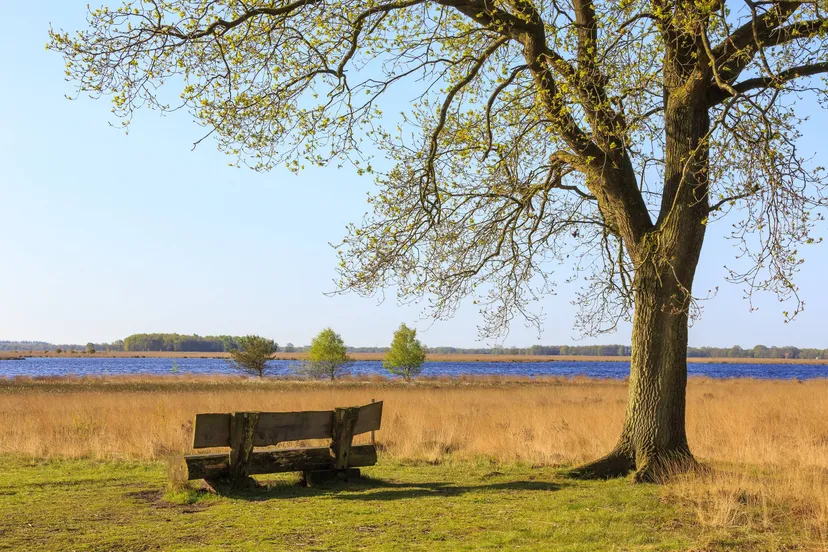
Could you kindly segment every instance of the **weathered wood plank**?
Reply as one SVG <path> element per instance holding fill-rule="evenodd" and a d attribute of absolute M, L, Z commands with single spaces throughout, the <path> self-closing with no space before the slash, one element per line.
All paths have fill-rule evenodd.
<path fill-rule="evenodd" d="M 376 441 L 375 440 L 375 430 L 371 430 L 370 433 L 370 443 L 373 445 L 375 445 Z M 376 403 L 376 400 L 372 398 L 371 401 L 372 404 Z"/>
<path fill-rule="evenodd" d="M 235 481 L 245 480 L 249 477 L 250 471 L 250 462 L 254 446 L 254 432 L 258 423 L 259 417 L 259 412 L 235 412 L 231 418 L 231 449 L 229 457 L 230 465 L 230 478 Z"/>
<path fill-rule="evenodd" d="M 304 411 L 302 412 L 259 412 L 259 420 L 254 435 L 254 446 L 271 446 L 282 442 L 312 439 L 333 438 L 332 423 L 333 411 Z M 208 413 L 195 416 L 193 449 L 231 446 L 231 414 L 224 414 Z M 360 407 L 357 422 L 354 428 L 354 435 L 360 434 L 380 429 L 382 413 L 382 401 Z"/>
<path fill-rule="evenodd" d="M 276 412 L 261 413 L 258 426 L 254 438 L 254 446 L 269 446 L 288 441 L 294 441 L 310 439 L 332 438 L 332 425 L 333 411 Z"/>
<path fill-rule="evenodd" d="M 349 465 L 350 450 L 354 434 L 354 429 L 356 424 L 360 409 L 355 407 L 349 408 L 338 408 L 334 410 L 333 429 L 333 435 L 331 447 L 335 457 L 335 469 L 346 469 Z"/>
<path fill-rule="evenodd" d="M 251 456 L 249 466 L 249 475 L 333 469 L 335 465 L 335 457 L 328 447 L 289 449 L 267 451 L 254 451 Z M 228 477 L 230 473 L 229 453 L 187 455 L 171 461 L 169 469 L 170 479 L 181 481 L 200 479 L 218 479 Z M 377 461 L 376 449 L 373 445 L 351 446 L 349 462 L 349 467 L 362 467 L 374 465 Z"/>
<path fill-rule="evenodd" d="M 354 428 L 354 436 L 371 431 L 379 430 L 381 425 L 383 401 L 380 401 L 360 407 L 357 422 Z"/>
<path fill-rule="evenodd" d="M 171 481 L 183 481 L 199 479 L 205 479 L 225 477 L 229 475 L 229 453 L 213 453 L 209 454 L 188 455 L 170 460 L 169 465 L 169 477 Z"/>
<path fill-rule="evenodd" d="M 216 447 L 225 447 L 230 446 L 230 423 L 231 415 L 227 413 L 205 413 L 196 415 L 194 424 L 193 449 Z"/>

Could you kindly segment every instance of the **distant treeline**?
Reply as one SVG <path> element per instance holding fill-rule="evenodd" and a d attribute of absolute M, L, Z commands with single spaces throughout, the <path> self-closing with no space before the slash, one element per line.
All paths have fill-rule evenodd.
<path fill-rule="evenodd" d="M 67 351 L 75 350 L 79 351 L 86 350 L 91 346 L 97 351 L 116 351 L 139 352 L 167 351 L 174 352 L 223 352 L 232 350 L 237 344 L 237 336 L 209 336 L 187 335 L 164 333 L 154 333 L 152 334 L 135 334 L 111 343 L 90 343 L 86 345 L 72 344 L 54 344 L 36 341 L 0 341 L 0 351 L 53 351 L 59 349 Z"/>
<path fill-rule="evenodd" d="M 436 354 L 478 354 L 546 356 L 564 355 L 583 356 L 628 356 L 631 350 L 630 346 L 614 345 L 570 346 L 568 345 L 554 346 L 534 345 L 528 348 L 510 347 L 478 348 L 434 347 L 428 347 L 428 352 Z"/>
<path fill-rule="evenodd" d="M 119 340 L 113 343 L 88 343 L 87 345 L 75 344 L 55 344 L 47 342 L 35 341 L 0 341 L 0 351 L 32 352 L 39 351 L 54 351 L 58 350 L 65 351 L 86 351 L 90 346 L 97 351 L 123 351 L 123 341 Z"/>
<path fill-rule="evenodd" d="M 232 336 L 205 336 L 162 333 L 131 335 L 123 340 L 123 351 L 139 351 L 143 352 L 152 351 L 198 352 L 225 352 L 230 351 L 237 347 L 238 337 Z"/>
<path fill-rule="evenodd" d="M 204 336 L 167 333 L 135 334 L 112 343 L 77 345 L 58 345 L 37 341 L 0 341 L 0 351 L 25 351 L 84 350 L 91 346 L 98 351 L 123 351 L 146 352 L 158 351 L 179 352 L 228 352 L 237 346 L 239 336 Z M 427 352 L 434 354 L 453 354 L 551 356 L 630 356 L 632 347 L 623 345 L 564 345 L 556 346 L 534 345 L 526 348 L 510 347 L 479 348 L 427 347 Z M 791 346 L 775 347 L 757 345 L 752 348 L 745 349 L 739 346 L 727 348 L 705 347 L 688 347 L 688 357 L 727 358 L 813 359 L 828 359 L 828 349 L 800 348 Z M 349 352 L 366 353 L 385 353 L 388 347 L 348 347 Z M 291 343 L 278 347 L 281 352 L 304 352 L 309 346 L 295 346 Z"/>
<path fill-rule="evenodd" d="M 57 345 L 46 342 L 36 341 L 0 341 L 0 351 L 36 351 L 53 350 L 56 348 L 60 348 L 68 350 L 74 349 L 79 351 L 85 347 L 78 345 Z"/>
<path fill-rule="evenodd" d="M 623 345 L 589 345 L 575 346 L 569 345 L 555 346 L 535 345 L 527 348 L 466 348 L 444 347 L 429 347 L 427 352 L 437 354 L 487 354 L 499 355 L 593 356 L 630 356 L 632 347 Z M 792 346 L 770 347 L 759 345 L 746 349 L 737 345 L 729 348 L 703 347 L 688 347 L 688 357 L 719 358 L 764 358 L 787 359 L 821 359 L 828 358 L 828 349 L 800 348 Z"/>
<path fill-rule="evenodd" d="M 739 346 L 734 346 L 730 348 L 715 348 L 711 347 L 693 348 L 688 348 L 688 357 L 740 358 L 764 358 L 787 359 L 823 359 L 828 358 L 828 349 L 804 348 L 799 348 L 792 346 L 774 347 L 769 347 L 762 345 L 757 345 L 752 348 L 744 349 Z"/>

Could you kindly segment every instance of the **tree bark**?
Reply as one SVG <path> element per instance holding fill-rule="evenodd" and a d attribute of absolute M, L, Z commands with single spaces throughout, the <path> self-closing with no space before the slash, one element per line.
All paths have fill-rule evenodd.
<path fill-rule="evenodd" d="M 687 377 L 686 353 L 687 349 L 688 317 L 686 310 L 677 310 L 664 286 L 646 276 L 639 278 L 633 327 L 631 367 L 628 402 L 623 430 L 617 445 L 610 454 L 577 470 L 576 475 L 603 478 L 622 476 L 636 469 L 635 480 L 642 482 L 656 482 L 674 470 L 683 471 L 696 465 L 688 445 L 685 428 L 685 393 Z"/>

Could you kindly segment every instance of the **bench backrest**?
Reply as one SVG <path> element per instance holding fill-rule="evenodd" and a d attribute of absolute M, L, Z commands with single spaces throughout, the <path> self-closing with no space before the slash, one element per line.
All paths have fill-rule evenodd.
<path fill-rule="evenodd" d="M 332 438 L 334 411 L 305 411 L 303 412 L 261 412 L 254 433 L 253 446 L 270 446 L 287 441 Z M 231 413 L 208 413 L 196 415 L 193 448 L 198 448 L 231 447 Z M 353 434 L 356 435 L 380 429 L 383 403 L 381 401 L 360 407 Z"/>

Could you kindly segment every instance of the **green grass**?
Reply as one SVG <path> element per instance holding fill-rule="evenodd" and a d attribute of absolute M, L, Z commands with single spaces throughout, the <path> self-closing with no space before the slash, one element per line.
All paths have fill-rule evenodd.
<path fill-rule="evenodd" d="M 227 497 L 194 490 L 168 491 L 162 463 L 105 462 L 86 460 L 29 460 L 0 455 L 0 550 L 257 550 L 420 550 L 424 551 L 455 550 L 760 550 L 792 547 L 797 541 L 784 535 L 748 533 L 737 530 L 705 530 L 694 524 L 692 513 L 664 500 L 662 490 L 657 486 L 632 485 L 627 481 L 589 482 L 569 480 L 553 468 L 477 463 L 450 463 L 438 466 L 387 463 L 362 470 L 369 477 L 360 482 L 313 488 L 297 487 L 295 476 L 261 478 L 270 488 Z"/>

